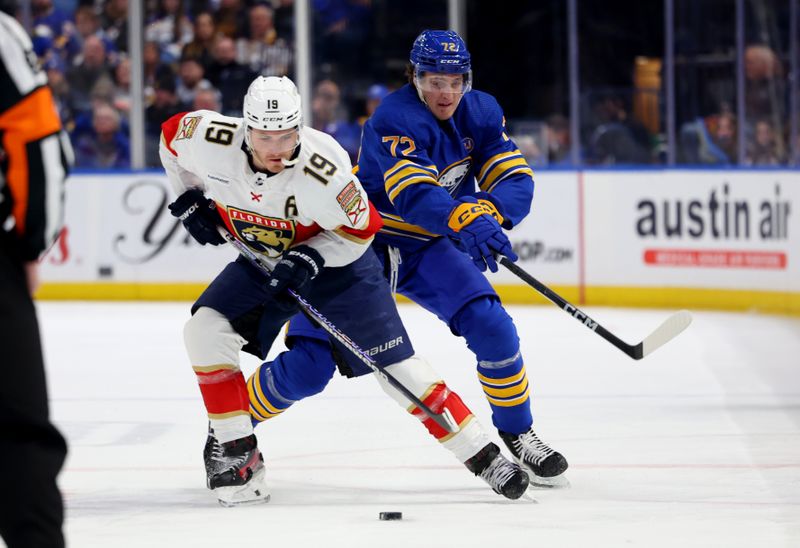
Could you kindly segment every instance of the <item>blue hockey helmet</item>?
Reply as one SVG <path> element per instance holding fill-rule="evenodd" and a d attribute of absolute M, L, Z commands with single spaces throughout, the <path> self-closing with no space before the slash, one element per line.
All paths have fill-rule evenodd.
<path fill-rule="evenodd" d="M 415 40 L 410 53 L 410 61 L 413 67 L 415 80 L 418 91 L 425 86 L 423 82 L 423 73 L 454 74 L 459 74 L 463 75 L 460 93 L 466 93 L 470 91 L 472 82 L 471 57 L 462 38 L 455 31 L 447 30 L 423 30 Z"/>
<path fill-rule="evenodd" d="M 462 38 L 455 31 L 447 30 L 423 30 L 415 40 L 410 53 L 410 61 L 415 69 L 423 71 L 460 74 L 466 73 L 471 70 L 471 57 Z"/>

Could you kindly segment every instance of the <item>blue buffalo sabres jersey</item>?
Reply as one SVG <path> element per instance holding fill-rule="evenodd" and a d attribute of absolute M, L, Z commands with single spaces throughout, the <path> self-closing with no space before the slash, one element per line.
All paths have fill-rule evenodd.
<path fill-rule="evenodd" d="M 490 193 L 507 221 L 506 227 L 516 225 L 529 213 L 533 192 L 533 173 L 517 147 L 505 132 L 503 113 L 496 100 L 489 94 L 475 90 L 464 95 L 452 118 L 445 121 L 438 121 L 420 99 L 414 86 L 407 85 L 386 97 L 364 127 L 358 167 L 358 176 L 370 199 L 380 212 L 384 225 L 377 237 L 379 241 L 407 250 L 417 249 L 433 238 L 447 233 L 448 216 L 456 205 L 456 199 L 482 192 Z"/>

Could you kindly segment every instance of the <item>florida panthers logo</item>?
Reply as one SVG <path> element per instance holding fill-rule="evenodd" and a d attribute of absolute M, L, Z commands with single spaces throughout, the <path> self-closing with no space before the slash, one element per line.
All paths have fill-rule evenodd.
<path fill-rule="evenodd" d="M 439 184 L 447 190 L 453 196 L 469 172 L 472 165 L 471 158 L 467 157 L 462 160 L 451 165 L 444 169 L 438 178 Z"/>
<path fill-rule="evenodd" d="M 253 249 L 270 257 L 280 256 L 291 244 L 295 237 L 295 226 L 290 220 L 271 218 L 233 208 L 229 208 L 229 216 L 236 234 Z"/>

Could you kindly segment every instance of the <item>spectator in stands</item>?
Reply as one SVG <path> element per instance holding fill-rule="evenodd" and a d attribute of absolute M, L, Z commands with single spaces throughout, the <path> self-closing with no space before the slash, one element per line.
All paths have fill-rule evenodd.
<path fill-rule="evenodd" d="M 101 25 L 108 38 L 113 41 L 116 47 L 117 51 L 127 52 L 127 30 L 128 0 L 105 0 L 101 16 Z"/>
<path fill-rule="evenodd" d="M 70 48 L 67 59 L 69 63 L 73 63 L 76 57 L 80 54 L 86 39 L 90 36 L 96 36 L 102 40 L 109 58 L 112 59 L 112 53 L 116 54 L 116 47 L 113 40 L 110 39 L 102 28 L 100 18 L 95 10 L 92 6 L 84 5 L 77 8 L 74 14 L 75 23 L 71 43 L 75 46 Z"/>
<path fill-rule="evenodd" d="M 146 165 L 152 167 L 161 166 L 158 149 L 162 123 L 177 113 L 190 110 L 190 105 L 181 104 L 176 94 L 175 76 L 169 71 L 163 71 L 155 82 L 153 102 L 145 109 L 145 155 Z"/>
<path fill-rule="evenodd" d="M 621 97 L 614 95 L 604 95 L 593 106 L 593 117 L 598 123 L 590 138 L 588 154 L 591 162 L 597 164 L 647 164 L 651 162 L 649 135 L 646 129 L 630 116 Z"/>
<path fill-rule="evenodd" d="M 128 119 L 131 106 L 131 95 L 130 91 L 131 77 L 131 67 L 130 60 L 126 55 L 122 55 L 114 69 L 114 89 L 112 95 L 112 104 L 120 113 L 124 118 Z"/>
<path fill-rule="evenodd" d="M 213 61 L 213 49 L 216 37 L 216 30 L 213 17 L 210 12 L 205 11 L 197 14 L 194 21 L 193 39 L 183 47 L 181 57 L 193 57 L 198 59 L 206 70 L 207 75 Z"/>
<path fill-rule="evenodd" d="M 212 88 L 208 89 L 198 90 L 195 95 L 194 101 L 192 106 L 192 110 L 208 110 L 216 112 L 220 112 L 221 106 L 221 95 L 219 91 Z"/>
<path fill-rule="evenodd" d="M 71 23 L 70 17 L 65 13 L 55 8 L 52 0 L 31 0 L 31 6 L 32 24 L 33 28 L 44 26 L 50 30 L 50 35 L 56 47 L 60 49 L 69 38 Z"/>
<path fill-rule="evenodd" d="M 746 47 L 744 57 L 745 81 L 745 109 L 749 122 L 775 116 L 782 120 L 784 113 L 783 100 L 785 93 L 783 66 L 777 54 L 769 46 L 761 44 L 751 44 Z"/>
<path fill-rule="evenodd" d="M 571 143 L 570 138 L 569 121 L 563 115 L 557 114 L 553 114 L 547 118 L 546 125 L 547 157 L 547 165 L 564 165 L 570 163 L 570 151 Z"/>
<path fill-rule="evenodd" d="M 351 161 L 355 162 L 360 144 L 361 126 L 356 122 L 348 122 L 347 114 L 341 105 L 341 96 L 339 86 L 332 80 L 326 79 L 319 82 L 315 88 L 311 104 L 313 118 L 312 127 L 329 134 L 335 138 L 351 157 Z"/>
<path fill-rule="evenodd" d="M 161 74 L 173 71 L 169 66 L 161 61 L 161 53 L 159 45 L 155 42 L 145 42 L 143 49 L 143 74 L 145 86 L 153 88 L 156 82 Z"/>
<path fill-rule="evenodd" d="M 166 57 L 165 61 L 172 62 L 179 59 L 184 45 L 189 43 L 193 37 L 193 26 L 186 14 L 183 0 L 159 0 L 158 7 L 154 20 L 147 25 L 144 32 L 145 40 L 157 42 L 160 46 L 163 53 Z"/>
<path fill-rule="evenodd" d="M 274 11 L 274 22 L 276 30 L 279 36 L 285 39 L 290 45 L 293 41 L 294 33 L 294 0 L 272 0 L 272 4 Z"/>
<path fill-rule="evenodd" d="M 128 137 L 120 128 L 121 121 L 119 113 L 108 103 L 99 103 L 94 107 L 92 119 L 92 131 L 85 134 L 74 140 L 76 159 L 76 166 L 81 167 L 114 169 L 130 167 L 130 150 Z"/>
<path fill-rule="evenodd" d="M 76 64 L 67 70 L 67 78 L 70 87 L 71 99 L 71 106 L 75 112 L 87 112 L 91 110 L 90 97 L 93 88 L 104 80 L 110 83 L 112 79 L 107 61 L 105 46 L 103 42 L 99 37 L 93 35 L 86 38 L 80 57 L 76 60 Z"/>
<path fill-rule="evenodd" d="M 34 51 L 43 62 L 52 56 L 57 56 L 65 60 L 70 58 L 70 53 L 76 53 L 80 50 L 80 46 L 74 38 L 74 28 L 68 16 L 62 11 L 56 8 L 51 0 L 34 0 L 31 5 L 32 25 L 31 37 Z"/>
<path fill-rule="evenodd" d="M 178 100 L 185 105 L 191 105 L 194 100 L 194 95 L 198 89 L 207 89 L 213 86 L 205 77 L 205 71 L 203 66 L 197 58 L 191 57 L 186 57 L 181 59 L 179 66 L 178 73 L 177 90 Z"/>
<path fill-rule="evenodd" d="M 247 26 L 246 16 L 246 12 L 243 7 L 241 0 L 219 0 L 219 6 L 215 14 L 215 22 L 218 32 L 235 40 L 238 37 L 245 34 Z"/>
<path fill-rule="evenodd" d="M 753 140 L 749 143 L 747 147 L 745 163 L 748 165 L 761 166 L 774 166 L 783 165 L 786 159 L 783 153 L 784 147 L 779 146 L 778 139 L 774 130 L 769 120 L 765 118 L 756 122 Z"/>
<path fill-rule="evenodd" d="M 247 37 L 239 38 L 236 42 L 236 61 L 247 66 L 255 73 L 264 76 L 284 76 L 289 74 L 292 57 L 291 51 L 283 39 L 279 37 L 275 29 L 272 8 L 263 3 L 259 3 L 250 8 L 248 15 L 248 27 L 249 31 Z"/>
<path fill-rule="evenodd" d="M 729 111 L 724 106 L 722 111 L 719 115 L 710 117 L 706 122 L 710 132 L 713 144 L 722 151 L 725 156 L 725 161 L 722 163 L 736 163 L 738 159 L 737 146 L 737 130 L 736 117 Z"/>
<path fill-rule="evenodd" d="M 69 86 L 65 74 L 65 65 L 63 60 L 57 56 L 50 56 L 43 64 L 43 68 L 46 72 L 48 80 L 48 84 L 52 91 L 54 102 L 58 111 L 63 127 L 67 132 L 71 132 L 74 124 L 70 101 Z"/>
<path fill-rule="evenodd" d="M 238 117 L 242 115 L 242 103 L 248 87 L 256 76 L 248 67 L 239 63 L 235 59 L 235 46 L 233 40 L 227 37 L 220 37 L 214 47 L 214 60 L 208 72 L 208 79 L 222 94 L 221 112 L 226 115 Z"/>
<path fill-rule="evenodd" d="M 324 131 L 333 123 L 346 119 L 346 115 L 343 111 L 340 100 L 341 100 L 339 86 L 333 81 L 329 79 L 324 79 L 317 83 L 315 87 L 312 99 L 312 119 L 311 124 L 313 128 Z"/>
<path fill-rule="evenodd" d="M 737 163 L 737 135 L 736 120 L 727 103 L 722 103 L 719 113 L 686 123 L 681 127 L 679 139 L 679 159 L 681 163 L 694 164 L 719 164 L 723 165 Z"/>
<path fill-rule="evenodd" d="M 365 121 L 373 114 L 382 101 L 389 93 L 388 88 L 382 84 L 375 84 L 369 87 L 367 91 L 365 107 L 366 115 Z M 361 125 L 363 126 L 363 121 Z"/>

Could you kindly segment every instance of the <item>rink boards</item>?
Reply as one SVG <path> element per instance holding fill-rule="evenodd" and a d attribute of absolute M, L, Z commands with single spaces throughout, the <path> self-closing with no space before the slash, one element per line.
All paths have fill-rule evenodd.
<path fill-rule="evenodd" d="M 800 202 L 800 172 L 784 170 L 658 170 L 640 171 L 596 170 L 588 171 L 537 171 L 532 214 L 509 234 L 523 268 L 576 304 L 712 308 L 800 314 L 800 230 L 797 207 Z M 235 252 L 225 247 L 215 248 L 197 245 L 165 208 L 174 197 L 165 176 L 158 172 L 77 174 L 67 181 L 66 232 L 43 260 L 40 299 L 182 300 L 195 298 Z M 506 270 L 490 276 L 505 302 L 540 303 L 544 299 Z"/>

